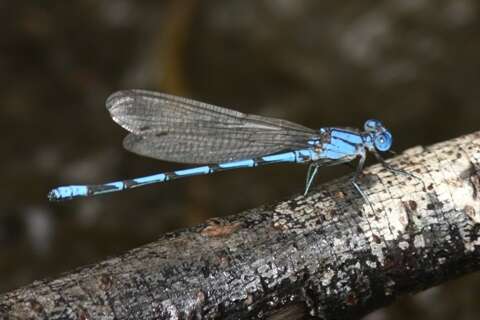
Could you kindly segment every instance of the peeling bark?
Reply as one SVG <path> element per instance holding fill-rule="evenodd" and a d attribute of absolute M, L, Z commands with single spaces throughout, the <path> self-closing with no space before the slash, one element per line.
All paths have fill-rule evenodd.
<path fill-rule="evenodd" d="M 415 174 L 419 179 L 392 173 L 378 164 L 366 169 L 360 182 L 373 207 L 369 205 L 354 191 L 348 176 L 319 187 L 306 197 L 297 195 L 288 200 L 221 219 L 213 219 L 202 225 L 167 234 L 155 242 L 92 266 L 85 267 L 54 280 L 42 280 L 0 296 L 0 314 L 2 319 L 303 319 L 311 318 L 330 319 L 356 319 L 372 310 L 389 304 L 399 295 L 416 292 L 477 269 L 479 265 L 480 227 L 480 132 L 423 148 L 414 148 L 389 161 L 391 165 Z"/>

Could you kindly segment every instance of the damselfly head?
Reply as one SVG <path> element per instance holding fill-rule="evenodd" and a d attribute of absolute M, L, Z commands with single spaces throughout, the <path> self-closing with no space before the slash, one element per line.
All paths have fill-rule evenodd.
<path fill-rule="evenodd" d="M 387 151 L 391 148 L 393 140 L 392 134 L 386 129 L 380 121 L 374 119 L 370 119 L 365 122 L 364 127 L 365 131 L 370 134 L 372 138 L 374 146 L 378 151 L 383 152 Z"/>

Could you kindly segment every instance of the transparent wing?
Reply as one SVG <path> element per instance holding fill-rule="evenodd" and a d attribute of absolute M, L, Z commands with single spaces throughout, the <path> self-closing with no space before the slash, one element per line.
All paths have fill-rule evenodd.
<path fill-rule="evenodd" d="M 223 162 L 241 159 L 252 158 L 285 150 L 300 148 L 304 148 L 307 144 L 303 141 L 297 142 L 290 140 L 289 142 L 282 140 L 280 135 L 270 135 L 264 134 L 261 141 L 257 132 L 253 133 L 245 132 L 235 134 L 221 133 L 217 131 L 217 135 L 212 135 L 208 132 L 202 131 L 197 131 L 197 133 L 174 133 L 160 136 L 150 135 L 142 135 L 128 134 L 124 141 L 124 147 L 128 150 L 138 154 L 168 161 L 186 163 L 210 163 Z"/>
<path fill-rule="evenodd" d="M 126 149 L 138 154 L 168 161 L 188 163 L 209 163 L 227 161 L 254 157 L 289 149 L 308 147 L 308 140 L 316 137 L 316 131 L 297 124 L 284 120 L 245 114 L 232 110 L 187 99 L 159 93 L 140 90 L 129 90 L 115 93 L 107 99 L 106 105 L 114 121 L 132 133 L 124 139 L 124 145 Z"/>

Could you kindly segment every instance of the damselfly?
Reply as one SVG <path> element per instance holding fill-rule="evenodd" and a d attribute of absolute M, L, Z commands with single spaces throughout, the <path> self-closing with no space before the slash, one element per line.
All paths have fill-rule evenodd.
<path fill-rule="evenodd" d="M 181 178 L 241 168 L 248 168 L 277 163 L 309 163 L 304 193 L 307 194 L 320 167 L 350 162 L 355 159 L 359 160 L 352 183 L 361 195 L 366 199 L 357 181 L 365 163 L 367 152 L 371 152 L 386 165 L 379 153 L 389 151 L 392 144 L 392 135 L 379 120 L 366 120 L 363 131 L 349 128 L 325 127 L 315 130 L 284 120 L 248 114 L 196 101 L 165 94 L 141 90 L 128 90 L 114 93 L 106 101 L 107 108 L 113 120 L 130 132 L 124 139 L 124 147 L 131 152 L 157 159 L 175 162 L 202 164 L 198 167 L 154 174 L 149 176 L 94 185 L 75 185 L 58 187 L 50 191 L 48 198 L 52 201 L 64 200 L 121 191 L 149 184 L 165 182 Z"/>

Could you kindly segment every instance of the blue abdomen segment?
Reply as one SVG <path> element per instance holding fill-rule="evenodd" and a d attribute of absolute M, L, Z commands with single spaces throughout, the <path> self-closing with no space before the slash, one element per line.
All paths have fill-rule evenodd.
<path fill-rule="evenodd" d="M 181 178 L 209 174 L 222 171 L 244 168 L 250 168 L 263 165 L 268 165 L 278 163 L 304 163 L 319 160 L 320 156 L 317 152 L 312 149 L 303 149 L 299 150 L 268 155 L 252 159 L 239 160 L 213 165 L 207 165 L 179 170 L 171 172 L 160 173 L 148 176 L 96 185 L 76 185 L 59 187 L 50 191 L 48 195 L 49 200 L 54 201 L 59 201 L 85 197 L 109 193 L 116 192 L 156 183 L 161 183 Z"/>
<path fill-rule="evenodd" d="M 230 169 L 246 168 L 250 168 L 256 166 L 255 160 L 253 159 L 245 159 L 247 160 L 231 161 L 233 162 L 222 163 L 218 165 L 218 167 L 225 170 Z"/>
<path fill-rule="evenodd" d="M 132 180 L 139 184 L 146 184 L 151 182 L 152 181 L 160 181 L 158 182 L 165 181 L 166 179 L 166 175 L 162 173 L 158 174 L 152 175 L 151 176 L 143 177 L 134 179 Z"/>

